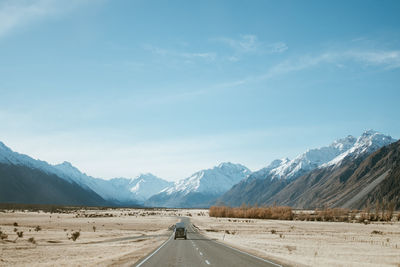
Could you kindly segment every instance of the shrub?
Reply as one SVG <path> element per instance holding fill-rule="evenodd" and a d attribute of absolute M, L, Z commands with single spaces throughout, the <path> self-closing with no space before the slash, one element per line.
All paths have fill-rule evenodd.
<path fill-rule="evenodd" d="M 243 205 L 240 207 L 233 207 L 235 208 L 224 206 L 214 206 L 210 207 L 209 212 L 210 217 L 220 217 L 241 218 L 266 219 L 291 220 L 293 219 L 293 213 L 291 207 L 281 206 L 259 207 L 254 207 Z"/>
<path fill-rule="evenodd" d="M 33 243 L 31 244 L 36 244 L 36 242 L 34 238 L 32 237 L 31 236 L 28 240 L 28 242 Z"/>
<path fill-rule="evenodd" d="M 23 231 L 18 231 L 20 232 L 17 232 L 18 237 L 22 238 L 23 236 Z"/>
<path fill-rule="evenodd" d="M 373 234 L 378 234 L 382 235 L 384 233 L 382 231 L 374 230 L 370 233 Z"/>
<path fill-rule="evenodd" d="M 322 210 L 316 210 L 315 213 L 315 219 L 318 221 L 338 222 L 345 222 L 349 221 L 349 217 L 351 217 L 351 212 L 347 209 L 337 208 L 329 209 L 331 208 L 326 208 Z"/>
<path fill-rule="evenodd" d="M 271 234 L 276 234 L 276 230 L 274 229 L 272 229 L 271 232 Z"/>
<path fill-rule="evenodd" d="M 17 227 L 19 225 L 17 224 L 19 223 L 15 222 L 14 221 L 13 226 Z"/>
<path fill-rule="evenodd" d="M 36 226 L 34 230 L 38 232 L 38 231 L 42 230 L 41 226 Z"/>
<path fill-rule="evenodd" d="M 71 240 L 75 241 L 79 238 L 80 234 L 80 232 L 78 231 L 74 231 L 76 232 L 72 233 L 70 239 L 73 239 Z"/>
<path fill-rule="evenodd" d="M 93 226 L 93 232 L 96 232 L 96 226 Z"/>
<path fill-rule="evenodd" d="M 4 233 L 1 231 L 0 232 L 0 239 L 3 240 L 8 238 L 8 235 Z"/>
<path fill-rule="evenodd" d="M 13 231 L 16 232 L 19 230 L 16 228 L 15 227 Z"/>

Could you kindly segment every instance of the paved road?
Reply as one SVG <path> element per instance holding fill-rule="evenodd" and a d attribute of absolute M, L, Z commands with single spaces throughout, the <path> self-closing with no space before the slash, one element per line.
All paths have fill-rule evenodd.
<path fill-rule="evenodd" d="M 187 240 L 181 239 L 174 240 L 172 236 L 156 250 L 133 266 L 140 267 L 163 266 L 169 267 L 176 266 L 225 266 L 229 267 L 238 266 L 271 266 L 275 267 L 280 265 L 251 255 L 206 238 L 197 231 L 190 222 L 189 218 L 182 218 L 182 222 L 184 222 L 187 229 Z"/>

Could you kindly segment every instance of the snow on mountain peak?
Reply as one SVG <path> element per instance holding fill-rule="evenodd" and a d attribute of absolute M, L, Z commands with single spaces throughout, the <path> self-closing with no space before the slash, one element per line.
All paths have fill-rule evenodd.
<path fill-rule="evenodd" d="M 338 149 L 342 150 L 346 150 L 353 146 L 357 139 L 353 136 L 352 135 L 348 135 L 347 137 L 340 139 L 334 141 L 330 146 L 331 146 Z"/>
<path fill-rule="evenodd" d="M 293 160 L 287 161 L 283 161 L 276 167 L 270 170 L 271 179 L 280 178 L 290 179 L 294 179 L 307 172 L 331 160 L 352 146 L 356 140 L 353 136 L 348 136 L 348 137 L 334 141 L 331 145 L 324 147 L 314 149 L 310 149 L 294 158 Z"/>
<path fill-rule="evenodd" d="M 249 179 L 259 179 L 264 177 L 268 177 L 271 179 L 294 179 L 316 168 L 336 164 L 340 162 L 349 154 L 356 154 L 358 155 L 365 152 L 372 152 L 383 146 L 396 141 L 389 136 L 386 136 L 373 130 L 367 130 L 359 138 L 349 135 L 347 137 L 336 140 L 328 146 L 313 149 L 309 149 L 305 152 L 299 155 L 292 160 L 287 159 L 281 160 L 274 160 L 271 164 L 250 176 Z"/>
<path fill-rule="evenodd" d="M 10 152 L 11 150 L 11 149 L 7 147 L 4 143 L 0 141 L 0 150 L 5 151 L 6 151 Z"/>
<path fill-rule="evenodd" d="M 322 166 L 322 167 L 335 165 L 340 166 L 341 162 L 347 157 L 352 156 L 350 157 L 356 158 L 364 153 L 371 153 L 382 147 L 390 144 L 396 141 L 392 137 L 373 130 L 366 130 L 361 136 L 357 138 L 353 146 Z"/>
<path fill-rule="evenodd" d="M 144 200 L 168 187 L 172 185 L 174 183 L 162 179 L 150 173 L 144 173 L 146 174 L 141 174 L 134 178 L 129 181 L 129 188 L 130 192 L 134 194 L 136 198 L 143 201 Z"/>
<path fill-rule="evenodd" d="M 200 192 L 213 193 L 217 194 L 229 190 L 232 186 L 248 176 L 251 172 L 248 168 L 240 164 L 234 164 L 229 162 L 225 162 L 218 165 L 211 169 L 202 170 L 195 173 L 189 177 L 178 181 L 172 186 L 163 190 L 164 193 L 171 194 L 177 192 L 187 194 L 191 192 Z"/>

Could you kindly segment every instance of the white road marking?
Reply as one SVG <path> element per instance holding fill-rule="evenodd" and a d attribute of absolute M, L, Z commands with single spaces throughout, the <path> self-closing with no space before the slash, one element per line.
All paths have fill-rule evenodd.
<path fill-rule="evenodd" d="M 274 262 L 264 259 L 248 253 L 232 247 L 223 243 L 212 240 L 215 242 L 219 244 L 234 250 L 241 253 L 252 257 L 257 259 L 268 263 L 279 267 L 283 267 L 282 265 L 274 263 Z"/>
<path fill-rule="evenodd" d="M 275 266 L 282 267 L 284 267 L 281 265 L 273 262 L 259 257 L 246 252 L 240 250 L 232 247 L 223 243 L 215 241 L 215 240 L 209 239 L 213 241 L 214 241 L 214 242 L 229 248 L 234 250 L 240 253 L 244 254 L 262 261 L 266 262 Z M 198 231 L 194 229 L 192 224 L 190 224 L 191 229 L 195 232 L 197 232 Z M 209 265 L 211 263 L 206 260 L 205 262 Z M 197 246 L 196 249 L 198 250 Z M 202 255 L 201 251 L 200 254 Z"/>
<path fill-rule="evenodd" d="M 173 235 L 173 233 L 167 241 L 166 241 L 158 248 L 150 255 L 143 260 L 143 261 L 139 263 L 136 267 L 140 267 L 143 264 L 155 254 L 164 246 L 172 239 Z"/>

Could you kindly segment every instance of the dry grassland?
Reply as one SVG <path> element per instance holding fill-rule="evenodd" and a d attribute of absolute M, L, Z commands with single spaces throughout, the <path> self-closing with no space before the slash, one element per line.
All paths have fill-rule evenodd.
<path fill-rule="evenodd" d="M 204 235 L 253 254 L 295 266 L 400 266 L 400 222 L 372 222 L 368 224 L 339 222 L 266 220 L 262 219 L 228 218 L 216 218 L 208 216 L 208 210 L 154 210 L 132 209 L 114 209 L 112 210 L 80 210 L 56 213 L 11 211 L 0 212 L 0 231 L 3 239 L 0 239 L 0 266 L 38 266 L 57 266 L 76 265 L 87 266 L 132 265 L 160 245 L 170 234 L 168 228 L 179 220 L 178 216 L 188 216 Z M 77 231 L 79 234 L 76 240 L 72 238 Z"/>
<path fill-rule="evenodd" d="M 198 212 L 193 212 L 192 222 L 199 228 L 204 235 L 253 254 L 263 257 L 276 260 L 294 266 L 375 266 L 400 266 L 400 222 L 372 222 L 368 224 L 359 223 L 337 222 L 271 220 L 236 218 L 216 218 L 208 216 L 207 211 L 203 211 L 206 216 L 197 216 Z"/>
<path fill-rule="evenodd" d="M 58 213 L 7 211 L 0 212 L 0 266 L 39 266 L 56 266 L 75 265 L 88 266 L 131 265 L 160 245 L 170 234 L 168 228 L 179 220 L 175 211 L 165 211 L 134 209 L 114 209 L 110 210 L 88 210 L 68 211 L 68 213 Z"/>

